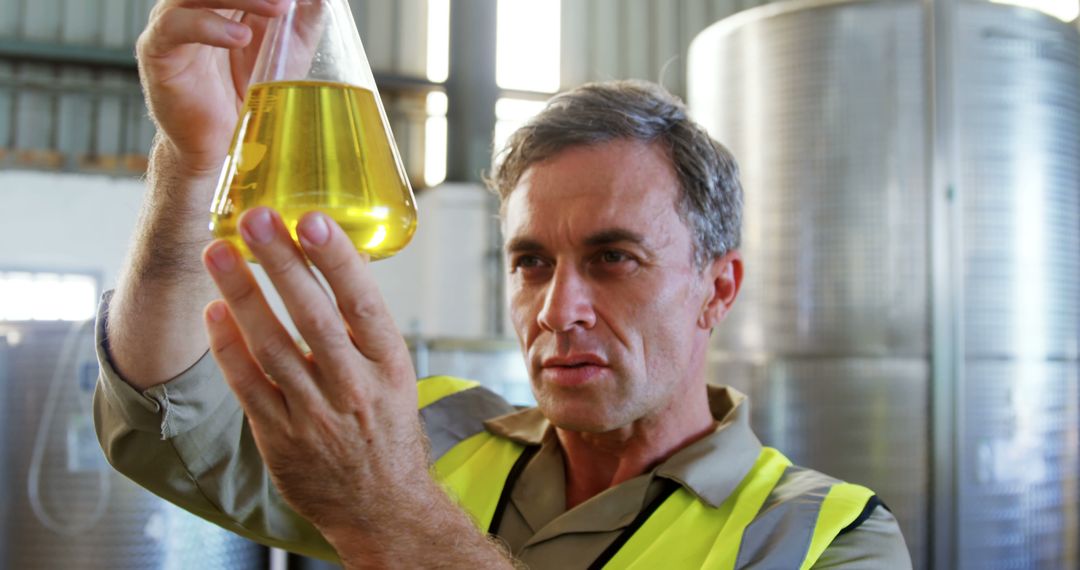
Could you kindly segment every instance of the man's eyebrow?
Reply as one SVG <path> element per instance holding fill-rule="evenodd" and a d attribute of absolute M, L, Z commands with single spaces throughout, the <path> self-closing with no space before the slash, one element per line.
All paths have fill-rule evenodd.
<path fill-rule="evenodd" d="M 644 236 L 636 232 L 622 228 L 612 228 L 593 233 L 585 238 L 584 245 L 594 247 L 623 242 L 627 242 L 646 247 Z M 539 241 L 528 237 L 513 237 L 505 243 L 504 250 L 508 253 L 537 252 L 546 249 Z"/>
<path fill-rule="evenodd" d="M 544 248 L 539 242 L 533 239 L 525 237 L 514 237 L 507 241 L 503 249 L 508 253 L 533 252 L 542 251 Z"/>
<path fill-rule="evenodd" d="M 585 245 L 593 247 L 621 242 L 629 242 L 638 245 L 644 246 L 646 241 L 643 235 L 627 229 L 621 228 L 614 228 L 603 230 L 590 235 L 584 240 Z"/>

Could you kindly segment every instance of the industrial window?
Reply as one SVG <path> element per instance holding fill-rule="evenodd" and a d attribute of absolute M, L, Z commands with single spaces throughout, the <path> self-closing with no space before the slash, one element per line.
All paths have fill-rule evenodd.
<path fill-rule="evenodd" d="M 560 88 L 560 0 L 499 0 L 497 5 L 496 70 L 496 80 L 500 88 L 513 90 L 552 93 Z"/>
<path fill-rule="evenodd" d="M 447 118 L 448 102 L 446 94 L 440 91 L 433 91 L 428 93 L 426 101 L 426 111 L 427 117 L 424 130 L 424 182 L 427 187 L 434 187 L 445 180 L 447 170 L 448 122 Z M 436 83 L 443 83 L 448 79 L 449 67 L 450 0 L 427 0 L 427 80 Z"/>
<path fill-rule="evenodd" d="M 497 0 L 496 77 L 498 87 L 509 92 L 497 102 L 494 147 L 498 152 L 510 134 L 542 109 L 548 96 L 558 90 L 561 84 L 560 58 L 561 54 L 561 0 Z"/>
<path fill-rule="evenodd" d="M 450 1 L 451 0 L 428 0 L 427 25 L 427 77 L 430 82 L 443 83 L 448 79 L 449 67 Z"/>
<path fill-rule="evenodd" d="M 94 318 L 98 287 L 98 280 L 91 275 L 71 273 L 12 271 L 0 271 L 0 321 L 80 321 Z"/>
<path fill-rule="evenodd" d="M 448 109 L 448 99 L 446 93 L 439 91 L 428 92 L 426 103 L 427 118 L 425 128 L 425 158 L 424 177 L 426 186 L 433 187 L 444 181 L 446 177 L 447 169 L 448 125 L 447 113 Z"/>
<path fill-rule="evenodd" d="M 1030 8 L 1041 11 L 1065 22 L 1071 22 L 1077 19 L 1080 14 L 1080 2 L 1077 0 L 990 0 L 997 3 L 1007 4 Z"/>

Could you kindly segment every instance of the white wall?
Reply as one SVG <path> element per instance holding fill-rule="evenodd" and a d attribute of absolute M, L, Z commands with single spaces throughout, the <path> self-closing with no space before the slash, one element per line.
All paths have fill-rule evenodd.
<path fill-rule="evenodd" d="M 141 180 L 81 174 L 64 174 L 24 171 L 0 171 L 0 269 L 98 273 L 105 289 L 115 286 L 143 197 L 144 184 Z M 372 267 L 388 304 L 402 332 L 430 336 L 485 337 L 490 308 L 485 248 L 489 229 L 485 190 L 475 185 L 445 185 L 419 196 L 420 223 L 412 244 L 397 257 L 375 263 Z"/>
<path fill-rule="evenodd" d="M 110 287 L 117 278 L 142 199 L 143 183 L 137 179 L 21 171 L 0 171 L 0 269 L 24 269 L 50 271 L 90 271 L 98 274 L 106 287 Z"/>

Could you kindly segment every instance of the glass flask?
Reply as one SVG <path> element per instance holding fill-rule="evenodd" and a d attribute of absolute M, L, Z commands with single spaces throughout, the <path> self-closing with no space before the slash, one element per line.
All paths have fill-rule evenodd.
<path fill-rule="evenodd" d="M 406 246 L 415 231 L 417 216 L 415 200 L 395 143 L 347 0 L 291 0 L 288 11 L 268 22 L 237 125 L 212 204 L 210 228 L 214 236 L 232 241 L 248 260 L 255 261 L 240 236 L 236 222 L 243 211 L 260 205 L 277 209 L 295 239 L 297 222 L 308 211 L 319 210 L 334 219 L 347 233 L 357 249 L 376 259 L 390 257 Z"/>

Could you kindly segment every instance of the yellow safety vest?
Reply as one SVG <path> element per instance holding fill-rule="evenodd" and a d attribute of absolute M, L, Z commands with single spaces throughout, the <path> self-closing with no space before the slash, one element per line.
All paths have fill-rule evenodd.
<path fill-rule="evenodd" d="M 745 530 L 758 516 L 764 503 L 791 462 L 777 450 L 765 447 L 756 462 L 732 494 L 717 509 L 704 504 L 683 488 L 677 488 L 641 518 L 640 525 L 616 545 L 617 551 L 610 553 L 602 567 L 616 569 L 686 568 L 735 569 Z M 496 514 L 507 479 L 526 447 L 483 431 L 461 441 L 444 453 L 434 464 L 434 474 L 446 489 L 471 516 L 481 530 L 487 530 Z M 867 507 L 874 495 L 870 489 L 853 484 L 838 482 L 830 487 L 817 512 L 808 546 L 803 546 L 800 569 L 810 568 L 839 533 L 868 512 Z M 434 377 L 420 381 L 420 408 L 425 407 L 445 397 L 478 386 L 476 382 L 446 377 Z"/>

